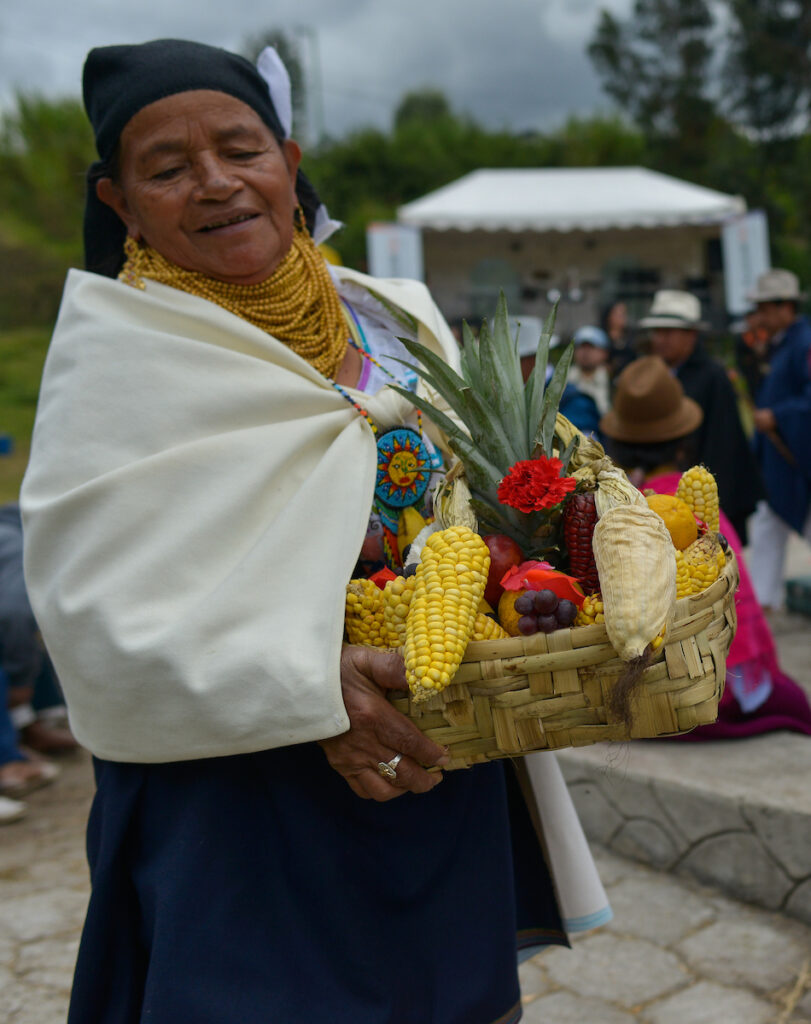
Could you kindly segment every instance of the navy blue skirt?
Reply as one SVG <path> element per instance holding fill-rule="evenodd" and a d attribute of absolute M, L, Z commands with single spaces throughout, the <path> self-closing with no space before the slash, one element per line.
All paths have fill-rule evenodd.
<path fill-rule="evenodd" d="M 567 942 L 544 860 L 511 766 L 495 763 L 451 773 L 428 795 L 407 795 L 385 804 L 357 798 L 314 743 L 235 757 L 149 765 L 96 761 L 97 791 L 87 830 L 92 892 L 76 969 L 68 1024 L 495 1024 L 510 1024 L 521 1017 L 516 955 L 518 947 Z"/>

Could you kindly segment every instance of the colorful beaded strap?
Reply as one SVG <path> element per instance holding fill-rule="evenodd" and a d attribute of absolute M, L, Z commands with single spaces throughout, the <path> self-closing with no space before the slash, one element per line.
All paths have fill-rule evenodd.
<path fill-rule="evenodd" d="M 398 378 L 385 367 L 367 349 L 367 344 L 362 327 L 346 301 L 342 299 L 342 308 L 350 332 L 349 343 L 360 355 L 392 380 L 399 383 Z M 333 381 L 332 385 L 369 424 L 374 434 L 378 436 L 378 428 L 368 411 L 362 406 L 340 385 Z M 417 410 L 418 435 L 422 438 L 422 411 Z"/>

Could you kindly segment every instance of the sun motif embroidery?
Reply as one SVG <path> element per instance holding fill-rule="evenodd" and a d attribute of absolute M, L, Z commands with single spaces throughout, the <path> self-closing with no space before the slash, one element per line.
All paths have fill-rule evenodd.
<path fill-rule="evenodd" d="M 403 508 L 417 503 L 425 493 L 431 472 L 430 457 L 420 435 L 410 428 L 394 428 L 381 435 L 377 441 L 378 461 L 375 494 L 379 501 L 392 508 Z"/>

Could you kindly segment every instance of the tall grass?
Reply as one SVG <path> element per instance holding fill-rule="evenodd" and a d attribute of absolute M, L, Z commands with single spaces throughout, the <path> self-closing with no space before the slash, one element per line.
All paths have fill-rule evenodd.
<path fill-rule="evenodd" d="M 0 503 L 17 500 L 20 485 L 27 463 L 43 365 L 50 337 L 50 329 L 43 327 L 30 327 L 0 332 L 0 435 L 9 435 L 14 446 L 11 454 L 0 456 Z"/>

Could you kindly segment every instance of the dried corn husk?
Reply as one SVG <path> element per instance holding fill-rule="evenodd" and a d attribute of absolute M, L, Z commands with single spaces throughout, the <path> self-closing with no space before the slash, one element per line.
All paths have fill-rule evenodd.
<path fill-rule="evenodd" d="M 647 506 L 646 499 L 638 489 L 631 484 L 623 470 L 611 463 L 606 469 L 601 467 L 597 475 L 597 489 L 595 495 L 595 501 L 598 517 L 602 517 L 609 509 L 624 505 Z"/>
<path fill-rule="evenodd" d="M 566 448 L 576 436 L 578 443 L 571 457 L 567 471 L 571 475 L 576 476 L 576 471 L 604 458 L 605 452 L 602 446 L 593 437 L 586 435 L 581 431 L 563 415 L 558 412 L 556 417 L 555 428 L 555 436 L 560 442 L 562 450 Z"/>
<path fill-rule="evenodd" d="M 642 504 L 621 504 L 608 509 L 598 521 L 593 534 L 593 548 L 599 575 L 606 627 L 610 642 L 622 659 L 629 661 L 641 656 L 671 618 L 676 600 L 676 570 L 673 544 L 662 519 L 648 507 L 643 497 Z"/>
<path fill-rule="evenodd" d="M 441 482 L 435 488 L 433 499 L 435 520 L 438 529 L 446 529 L 452 526 L 465 526 L 476 533 L 478 528 L 478 521 L 470 503 L 471 494 L 461 462 L 457 462 Z"/>

